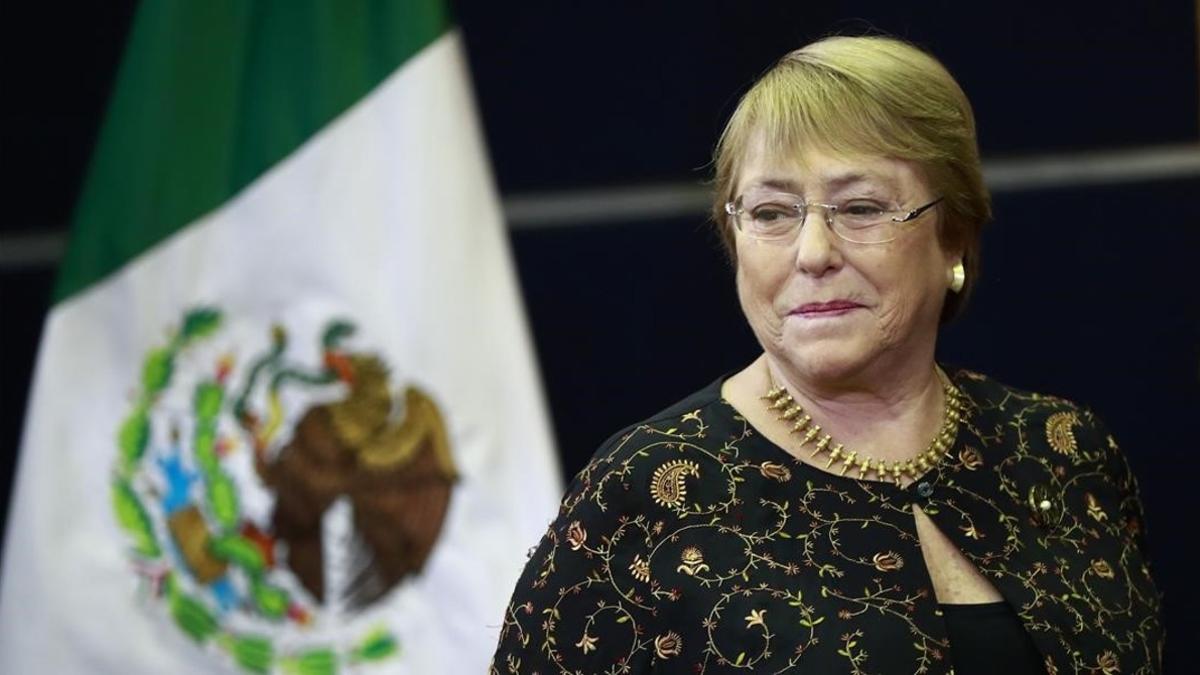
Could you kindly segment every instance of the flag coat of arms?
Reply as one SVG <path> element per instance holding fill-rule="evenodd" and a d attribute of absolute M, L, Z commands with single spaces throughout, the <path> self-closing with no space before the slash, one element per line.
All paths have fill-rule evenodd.
<path fill-rule="evenodd" d="M 80 204 L 39 354 L 22 443 L 0 580 L 0 673 L 466 673 L 486 670 L 512 584 L 557 505 L 557 470 L 530 340 L 471 93 L 460 37 L 440 2 L 147 2 L 139 11 Z"/>

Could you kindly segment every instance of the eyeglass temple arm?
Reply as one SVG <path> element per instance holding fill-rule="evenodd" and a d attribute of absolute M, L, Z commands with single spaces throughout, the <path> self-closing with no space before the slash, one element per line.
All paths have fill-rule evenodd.
<path fill-rule="evenodd" d="M 899 223 L 907 222 L 914 219 L 932 207 L 943 201 L 944 197 L 939 197 L 939 198 L 925 205 L 910 211 L 902 217 L 893 218 L 893 221 Z"/>

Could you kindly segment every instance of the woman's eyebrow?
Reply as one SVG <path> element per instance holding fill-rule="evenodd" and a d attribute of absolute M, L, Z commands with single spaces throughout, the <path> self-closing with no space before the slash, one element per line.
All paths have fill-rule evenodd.
<path fill-rule="evenodd" d="M 769 177 L 752 181 L 747 187 L 747 189 L 760 189 L 765 188 L 798 193 L 802 188 L 801 184 L 791 179 L 783 178 Z"/>
<path fill-rule="evenodd" d="M 839 191 L 848 187 L 865 184 L 886 189 L 896 189 L 896 182 L 885 176 L 873 173 L 864 173 L 854 172 L 823 177 L 822 183 L 829 191 Z"/>

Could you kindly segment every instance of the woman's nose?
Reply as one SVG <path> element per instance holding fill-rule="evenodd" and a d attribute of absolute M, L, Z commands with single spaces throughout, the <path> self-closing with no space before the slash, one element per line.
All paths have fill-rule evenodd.
<path fill-rule="evenodd" d="M 829 209 L 821 205 L 811 205 L 807 208 L 797 236 L 795 265 L 798 269 L 812 276 L 820 276 L 841 265 L 841 256 L 837 246 L 836 236 L 832 230 L 832 214 Z"/>

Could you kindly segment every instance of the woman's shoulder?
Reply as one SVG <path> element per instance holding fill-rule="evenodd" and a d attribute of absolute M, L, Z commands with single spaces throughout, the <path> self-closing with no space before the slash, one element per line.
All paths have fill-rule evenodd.
<path fill-rule="evenodd" d="M 952 380 L 963 394 L 965 414 L 974 431 L 984 439 L 1009 440 L 1005 444 L 1031 455 L 1072 459 L 1074 464 L 1112 461 L 1119 452 L 1117 445 L 1106 425 L 1090 407 L 1061 396 L 1034 391 L 1003 383 L 990 376 L 963 368 L 946 368 Z"/>
<path fill-rule="evenodd" d="M 960 392 L 964 394 L 967 404 L 972 406 L 978 411 L 991 413 L 996 416 L 1013 418 L 1033 416 L 1045 417 L 1063 413 L 1096 421 L 1095 413 L 1085 405 L 1056 394 L 1036 391 L 1002 382 L 988 375 L 967 368 L 947 367 L 947 371 Z"/>
<path fill-rule="evenodd" d="M 1032 403 L 1044 407 L 1055 407 L 1065 409 L 1083 409 L 1080 405 L 1066 398 L 1054 394 L 1039 392 L 1002 382 L 991 376 L 965 367 L 943 366 L 951 379 L 968 398 L 977 404 L 989 409 L 1014 410 Z"/>
<path fill-rule="evenodd" d="M 614 503 L 625 505 L 617 512 L 638 511 L 646 500 L 655 498 L 656 490 L 652 488 L 657 476 L 660 483 L 663 472 L 683 475 L 697 473 L 701 465 L 713 459 L 727 437 L 732 426 L 748 428 L 738 414 L 721 397 L 722 377 L 650 416 L 621 428 L 606 439 L 572 481 L 563 504 L 563 509 L 572 509 L 578 502 L 589 501 L 608 513 Z"/>
<path fill-rule="evenodd" d="M 643 440 L 665 436 L 679 436 L 681 431 L 689 429 L 697 433 L 700 440 L 704 438 L 704 430 L 707 426 L 706 419 L 715 416 L 722 418 L 735 414 L 728 406 L 722 405 L 721 391 L 722 377 L 651 415 L 624 427 L 614 433 L 599 446 L 589 465 L 601 460 L 608 462 L 617 457 L 625 458 L 635 453 L 637 444 L 629 441 L 637 439 Z"/>

